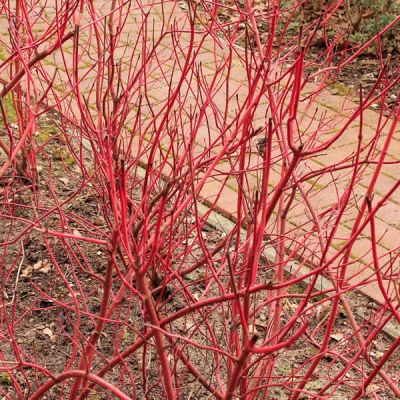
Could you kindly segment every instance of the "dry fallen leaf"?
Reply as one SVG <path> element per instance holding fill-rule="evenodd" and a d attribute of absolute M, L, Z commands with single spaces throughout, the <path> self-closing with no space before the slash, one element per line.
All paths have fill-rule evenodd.
<path fill-rule="evenodd" d="M 45 328 L 44 330 L 43 328 L 43 333 L 48 336 L 51 337 L 53 336 L 53 333 L 51 329 L 49 328 Z"/>
<path fill-rule="evenodd" d="M 33 270 L 34 270 L 41 273 L 48 273 L 51 269 L 51 265 L 49 261 L 47 260 L 41 260 L 39 261 L 33 265 Z"/>
<path fill-rule="evenodd" d="M 367 393 L 373 393 L 378 392 L 382 389 L 381 388 L 379 385 L 375 384 L 372 384 L 368 385 L 367 389 Z"/>
<path fill-rule="evenodd" d="M 343 339 L 344 335 L 343 333 L 333 333 L 329 336 L 336 341 L 339 341 Z"/>
<path fill-rule="evenodd" d="M 46 327 L 47 328 L 44 328 L 42 332 L 43 332 L 44 335 L 48 336 L 51 342 L 54 343 L 57 341 L 57 337 L 50 328 Z"/>
<path fill-rule="evenodd" d="M 66 185 L 70 183 L 70 180 L 68 178 L 64 177 L 60 177 L 59 180 L 60 181 Z"/>
<path fill-rule="evenodd" d="M 30 277 L 32 275 L 33 267 L 30 265 L 27 266 L 27 267 L 22 270 L 21 277 L 24 278 Z"/>

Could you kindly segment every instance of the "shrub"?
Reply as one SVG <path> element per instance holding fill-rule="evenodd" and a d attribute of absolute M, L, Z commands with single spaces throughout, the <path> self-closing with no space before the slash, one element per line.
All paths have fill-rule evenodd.
<path fill-rule="evenodd" d="M 328 5 L 320 19 L 300 28 L 296 37 L 285 39 L 277 27 L 288 30 L 302 3 L 281 5 L 278 1 L 262 5 L 189 1 L 180 9 L 176 2 L 133 2 L 53 1 L 45 4 L 27 0 L 14 3 L 1 1 L 2 43 L 6 54 L 0 66 L 2 127 L 1 184 L 2 331 L 1 368 L 5 384 L 0 389 L 4 398 L 170 398 L 315 398 L 339 396 L 356 399 L 371 391 L 377 397 L 388 391 L 398 396 L 396 353 L 400 338 L 388 339 L 384 331 L 390 320 L 399 322 L 397 280 L 399 275 L 395 227 L 380 224 L 400 183 L 389 175 L 399 162 L 389 155 L 400 112 L 396 101 L 387 119 L 381 110 L 377 126 L 371 125 L 368 107 L 384 97 L 398 81 L 390 63 L 384 65 L 372 89 L 367 94 L 360 88 L 359 105 L 347 102 L 337 109 L 324 89 L 365 47 L 350 55 L 331 46 L 316 57 L 310 54 L 310 45 L 319 26 L 325 27 L 338 3 Z M 374 285 L 380 303 L 368 309 L 362 292 Z M 17 122 L 11 122 L 4 105 L 9 95 Z M 259 23 L 268 26 L 268 35 L 259 34 Z M 386 177 L 384 194 L 378 185 Z M 380 229 L 390 229 L 389 239 Z"/>

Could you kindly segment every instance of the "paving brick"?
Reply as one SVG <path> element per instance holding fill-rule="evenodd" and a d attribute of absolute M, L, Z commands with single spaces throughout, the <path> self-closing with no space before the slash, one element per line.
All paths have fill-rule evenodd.
<path fill-rule="evenodd" d="M 214 209 L 218 211 L 229 218 L 234 219 L 237 214 L 237 207 L 236 205 L 237 201 L 238 193 L 229 188 L 225 186 L 223 189 L 223 196 L 220 196 L 221 188 L 219 184 L 217 184 L 218 181 L 214 179 L 209 179 L 205 184 L 200 193 L 201 198 L 204 199 L 204 204 L 211 206 L 218 200 L 217 205 Z"/>

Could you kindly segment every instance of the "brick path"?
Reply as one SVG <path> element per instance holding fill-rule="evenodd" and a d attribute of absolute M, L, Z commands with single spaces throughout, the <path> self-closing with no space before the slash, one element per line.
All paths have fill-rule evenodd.
<path fill-rule="evenodd" d="M 226 87 L 228 68 L 224 67 L 216 73 L 229 53 L 222 39 L 217 43 L 209 37 L 201 42 L 202 35 L 196 34 L 193 50 L 200 52 L 196 59 L 196 68 L 202 69 L 203 84 L 212 85 L 213 78 L 217 78 L 212 93 L 212 100 L 207 110 L 207 117 L 197 131 L 195 154 L 203 149 L 205 143 L 216 141 L 212 149 L 214 155 L 222 146 L 222 139 L 219 134 L 226 105 L 228 114 L 227 121 L 232 121 L 248 93 L 248 88 L 242 50 L 238 48 L 233 56 L 228 94 Z M 190 39 L 188 20 L 180 7 L 172 2 L 165 2 L 153 5 L 149 2 L 144 8 L 143 12 L 149 12 L 148 27 L 154 26 L 148 34 L 155 42 L 160 38 L 163 13 L 171 23 L 176 23 L 175 32 L 181 31 L 177 42 L 171 34 L 163 37 L 157 49 L 158 63 L 153 62 L 148 65 L 147 81 L 138 86 L 138 91 L 132 100 L 133 104 L 144 91 L 145 83 L 147 98 L 156 113 L 167 103 L 169 85 L 175 87 L 180 79 L 184 61 L 182 56 L 188 51 Z M 323 128 L 327 135 L 334 133 L 347 121 L 346 116 L 356 105 L 326 90 L 317 96 L 312 109 L 306 109 L 306 103 L 301 103 L 299 125 L 301 130 L 316 128 L 318 122 L 312 119 L 316 107 L 318 107 L 318 116 L 324 115 L 326 124 Z M 119 63 L 122 69 L 122 85 L 132 78 L 136 64 L 141 62 L 144 51 L 140 37 L 140 26 L 144 13 L 133 5 L 117 45 L 115 63 Z M 210 177 L 201 192 L 201 197 L 211 204 L 224 187 L 217 203 L 217 209 L 234 220 L 236 215 L 238 184 L 235 175 L 239 168 L 238 163 L 232 167 L 225 158 L 215 169 L 221 173 Z M 64 107 L 69 106 L 70 110 L 65 109 L 66 113 L 74 113 L 77 120 L 81 119 L 75 96 L 71 95 L 71 85 L 67 77 L 73 72 L 72 58 L 72 40 L 63 45 L 63 52 L 58 51 L 42 62 L 50 76 L 56 73 L 54 85 L 59 96 L 67 96 Z M 96 56 L 93 38 L 88 38 L 94 33 L 87 24 L 90 20 L 86 14 L 82 17 L 80 43 L 83 55 L 80 61 L 78 72 L 81 92 L 95 113 L 95 94 L 93 82 L 98 64 L 93 62 Z M 396 193 L 377 214 L 377 228 L 380 239 L 378 250 L 380 254 L 397 249 L 400 225 L 400 195 Z M 342 173 L 334 173 L 332 177 L 326 176 L 316 182 L 311 179 L 304 183 L 304 189 L 310 192 L 310 200 L 316 211 L 321 212 L 339 201 L 342 193 L 340 185 L 336 188 L 332 181 L 345 182 L 349 179 Z M 357 143 L 358 121 L 355 121 L 332 148 L 319 156 L 305 161 L 302 165 L 303 171 L 314 170 L 330 165 L 354 153 Z M 352 260 L 359 259 L 349 267 L 349 274 L 358 273 L 350 280 L 353 284 L 372 275 L 371 264 L 369 232 L 367 228 L 363 237 L 356 242 L 352 250 Z M 374 198 L 375 205 L 397 180 L 400 175 L 400 165 L 393 164 L 384 166 L 384 173 L 380 176 Z M 254 170 L 246 175 L 247 181 L 244 189 L 250 197 L 259 183 L 259 169 L 262 161 L 253 144 L 247 155 L 247 162 Z M 307 221 L 305 204 L 297 197 L 288 215 L 288 220 L 293 226 L 293 236 L 306 232 L 311 227 L 306 225 L 301 228 L 297 228 Z M 183 83 L 180 96 L 187 96 L 184 101 L 185 112 L 189 113 L 191 107 L 199 112 L 200 108 L 196 99 L 199 93 L 206 94 L 204 87 L 195 87 L 187 82 L 194 70 L 187 73 L 187 81 Z M 363 132 L 365 141 L 373 136 L 379 124 L 379 115 L 373 111 L 366 111 L 364 115 L 365 126 Z M 342 238 L 348 238 L 356 214 L 349 213 L 340 226 L 334 243 L 337 249 L 343 244 Z M 360 201 L 374 170 L 374 165 L 367 167 L 362 179 L 356 185 L 353 192 L 354 200 Z M 254 126 L 264 125 L 268 106 L 268 100 L 265 94 L 254 113 Z M 389 150 L 388 160 L 400 161 L 400 137 L 398 132 Z M 372 283 L 364 286 L 364 293 L 378 301 L 383 301 L 377 284 Z M 109 10 L 109 2 L 97 0 L 95 4 L 98 12 L 106 15 Z M 280 177 L 279 169 L 280 161 L 276 161 L 276 171 L 271 171 L 271 187 L 277 184 Z M 126 122 L 127 129 L 133 126 L 137 108 L 132 107 L 132 111 Z M 50 20 L 54 11 L 48 1 L 44 13 Z M 46 23 L 38 21 L 34 28 L 39 32 L 46 27 Z M 189 123 L 188 119 L 179 121 L 183 130 Z M 142 116 L 151 111 L 145 104 L 142 108 Z M 134 51 L 132 47 L 139 37 L 139 45 Z M 277 146 L 272 153 L 278 158 L 279 150 Z M 140 157 L 146 162 L 147 154 L 143 152 Z M 307 86 L 303 92 L 311 91 L 313 87 Z M 387 133 L 388 124 L 382 128 Z M 228 183 L 223 186 L 225 178 Z"/>

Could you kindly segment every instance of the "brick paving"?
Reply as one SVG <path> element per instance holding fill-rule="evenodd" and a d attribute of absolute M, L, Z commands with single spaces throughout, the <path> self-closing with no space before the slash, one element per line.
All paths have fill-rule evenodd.
<path fill-rule="evenodd" d="M 143 93 L 146 85 L 147 101 L 151 102 L 152 110 L 145 102 L 142 107 L 142 123 L 152 119 L 151 111 L 157 113 L 166 105 L 170 87 L 176 87 L 182 75 L 184 56 L 188 51 L 190 40 L 188 20 L 184 11 L 174 2 L 160 2 L 152 4 L 148 1 L 142 11 L 133 5 L 118 41 L 114 60 L 121 68 L 121 84 L 125 85 L 134 76 L 137 64 L 142 62 L 144 46 L 141 30 L 144 12 L 148 12 L 148 42 L 161 40 L 157 50 L 157 63 L 155 57 L 147 66 L 147 80 L 138 86 L 133 102 Z M 193 52 L 197 52 L 195 69 L 189 71 L 180 91 L 187 116 L 191 107 L 200 113 L 199 94 L 204 95 L 206 85 L 211 88 L 211 101 L 206 111 L 206 117 L 198 130 L 194 155 L 198 154 L 211 142 L 215 142 L 211 153 L 216 155 L 223 145 L 220 133 L 226 110 L 228 122 L 232 121 L 248 94 L 243 50 L 236 47 L 231 67 L 220 67 L 230 54 L 222 38 L 216 41 L 199 33 L 195 35 Z M 311 109 L 305 101 L 299 105 L 299 130 L 317 129 L 318 122 L 314 115 L 317 106 L 319 116 L 324 115 L 326 125 L 322 128 L 328 137 L 346 123 L 348 114 L 358 106 L 348 100 L 324 90 L 316 98 Z M 236 217 L 238 185 L 236 177 L 240 167 L 236 159 L 233 166 L 224 158 L 202 188 L 200 196 L 206 203 L 211 204 L 217 199 L 216 209 L 234 221 Z M 80 37 L 81 55 L 78 72 L 81 92 L 94 114 L 96 108 L 94 82 L 98 69 L 96 50 L 89 15 L 83 14 Z M 73 96 L 69 77 L 73 71 L 72 56 L 72 41 L 67 41 L 61 50 L 48 57 L 41 63 L 49 76 L 56 73 L 55 86 L 58 97 L 66 96 L 65 112 L 74 114 L 78 121 L 81 117 L 75 94 Z M 320 212 L 338 203 L 342 192 L 341 185 L 350 178 L 343 173 L 333 173 L 304 182 L 304 189 L 310 193 L 309 199 L 316 211 Z M 379 238 L 378 253 L 385 254 L 391 250 L 396 253 L 400 231 L 400 195 L 396 193 L 378 213 L 376 221 Z M 327 151 L 302 163 L 303 173 L 332 165 L 346 157 L 351 157 L 357 145 L 358 125 L 357 119 L 349 127 L 340 139 Z M 369 231 L 368 227 L 352 249 L 352 263 L 349 267 L 348 278 L 351 283 L 356 283 L 372 276 Z M 247 150 L 246 163 L 250 170 L 246 177 L 244 190 L 250 198 L 259 185 L 262 160 L 258 154 L 254 144 Z M 288 215 L 288 221 L 292 226 L 293 237 L 312 228 L 302 198 L 296 198 Z M 400 164 L 385 165 L 375 192 L 374 204 L 396 183 L 400 174 Z M 380 123 L 378 113 L 368 109 L 364 114 L 365 125 L 363 131 L 365 141 L 373 137 Z M 348 239 L 355 217 L 355 212 L 347 214 L 339 227 L 334 244 L 336 249 L 344 244 L 341 238 Z M 361 179 L 353 189 L 353 200 L 359 202 L 368 185 L 375 166 L 369 166 Z M 268 108 L 268 97 L 264 95 L 254 113 L 253 119 L 255 127 L 265 124 Z M 271 171 L 270 191 L 280 180 L 280 158 L 278 145 L 273 150 L 276 168 Z M 389 150 L 388 160 L 400 161 L 400 136 L 398 132 Z M 376 301 L 382 301 L 382 296 L 376 283 L 371 283 L 363 286 L 363 292 Z M 166 35 L 161 38 L 163 14 L 169 22 L 165 26 L 175 23 L 174 35 Z M 98 15 L 107 15 L 111 2 L 96 0 L 95 4 Z M 138 108 L 133 107 L 126 121 L 126 127 L 133 126 Z M 51 6 L 51 2 L 47 2 L 44 16 L 51 20 L 54 10 Z M 197 80 L 190 81 L 190 75 L 202 70 L 201 86 Z M 308 83 L 302 94 L 313 92 L 314 87 Z M 38 21 L 36 28 L 38 32 L 46 27 L 46 23 Z M 184 129 L 189 123 L 188 118 L 179 122 Z M 146 152 L 139 155 L 146 163 Z M 381 128 L 387 133 L 389 122 Z M 226 84 L 229 69 L 229 88 Z M 137 152 L 138 141 L 134 140 L 135 146 Z M 168 146 L 167 141 L 160 146 Z M 168 168 L 162 172 L 168 174 Z"/>

